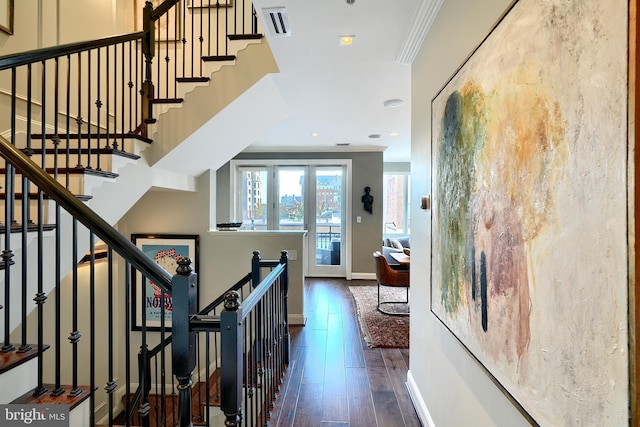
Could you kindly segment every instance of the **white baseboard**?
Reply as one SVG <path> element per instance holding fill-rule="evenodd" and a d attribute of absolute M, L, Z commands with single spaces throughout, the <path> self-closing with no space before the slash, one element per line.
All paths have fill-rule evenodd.
<path fill-rule="evenodd" d="M 376 280 L 376 276 L 375 273 L 352 273 L 351 278 L 353 280 Z"/>
<path fill-rule="evenodd" d="M 287 319 L 290 326 L 291 325 L 303 325 L 303 327 L 306 323 L 306 319 L 304 315 L 302 314 L 289 314 Z"/>
<path fill-rule="evenodd" d="M 435 424 L 421 395 L 418 390 L 410 370 L 407 374 L 407 383 L 406 383 L 409 394 L 415 408 L 418 416 L 423 426 L 430 427 L 435 427 Z"/>

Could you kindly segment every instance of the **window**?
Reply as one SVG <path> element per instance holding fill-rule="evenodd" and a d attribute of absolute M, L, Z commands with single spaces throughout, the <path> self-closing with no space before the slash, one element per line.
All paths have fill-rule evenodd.
<path fill-rule="evenodd" d="M 268 187 L 268 170 L 264 167 L 239 167 L 237 176 L 239 180 L 237 187 L 241 192 L 239 195 L 238 203 L 242 218 L 240 220 L 245 227 L 253 229 L 268 229 L 266 210 L 267 203 L 266 190 Z"/>
<path fill-rule="evenodd" d="M 410 234 L 410 173 L 391 172 L 387 173 L 385 171 L 383 183 L 383 194 L 384 198 L 383 203 L 384 208 L 383 217 L 383 237 L 389 237 Z"/>

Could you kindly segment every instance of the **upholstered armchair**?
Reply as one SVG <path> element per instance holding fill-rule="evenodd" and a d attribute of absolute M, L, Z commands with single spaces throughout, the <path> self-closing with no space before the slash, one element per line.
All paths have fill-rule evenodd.
<path fill-rule="evenodd" d="M 374 251 L 373 256 L 375 261 L 376 271 L 376 276 L 378 284 L 378 296 L 377 307 L 380 312 L 391 315 L 409 315 L 408 307 L 409 299 L 410 270 L 400 270 L 392 269 L 385 258 L 380 251 Z M 403 301 L 381 301 L 380 294 L 381 286 L 394 287 L 402 287 L 406 289 L 406 299 Z M 391 310 L 386 308 L 392 304 L 407 304 L 407 310 L 400 312 Z"/>

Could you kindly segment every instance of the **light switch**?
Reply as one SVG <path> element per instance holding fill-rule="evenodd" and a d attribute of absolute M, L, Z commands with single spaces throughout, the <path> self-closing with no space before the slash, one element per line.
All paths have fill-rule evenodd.
<path fill-rule="evenodd" d="M 356 218 L 356 222 L 359 223 L 363 222 L 362 221 L 362 217 L 361 216 L 357 216 Z"/>

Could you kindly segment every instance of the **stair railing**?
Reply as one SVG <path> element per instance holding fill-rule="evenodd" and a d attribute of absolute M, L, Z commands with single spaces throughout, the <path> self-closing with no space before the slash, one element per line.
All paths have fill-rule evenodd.
<path fill-rule="evenodd" d="M 209 82 L 211 72 L 206 70 L 204 64 L 213 62 L 232 61 L 236 58 L 230 51 L 230 42 L 234 40 L 262 39 L 255 9 L 251 1 L 241 0 L 165 0 L 154 9 L 151 2 L 146 2 L 143 14 L 143 28 L 146 35 L 142 47 L 145 60 L 142 107 L 143 119 L 137 131 L 144 137 L 151 137 L 148 125 L 155 123 L 157 114 L 154 110 L 153 105 L 181 104 L 184 100 L 184 93 L 188 90 L 180 88 L 180 84 L 194 84 Z M 154 64 L 153 58 L 157 58 Z"/>
<path fill-rule="evenodd" d="M 189 320 L 190 331 L 196 333 L 197 358 L 192 396 L 192 422 L 208 426 L 215 417 L 210 408 L 219 406 L 224 416 L 225 425 L 266 425 L 278 394 L 285 370 L 289 362 L 289 336 L 287 320 L 288 280 L 287 270 L 288 260 L 286 251 L 282 251 L 280 260 L 262 260 L 258 251 L 253 254 L 251 271 Z M 153 420 L 166 419 L 169 413 L 173 425 L 180 425 L 175 411 L 180 399 L 173 384 L 170 393 L 155 389 L 155 398 L 149 399 L 151 378 L 160 377 L 163 363 L 158 361 L 162 349 L 171 343 L 173 336 L 169 336 L 154 348 L 139 356 L 140 375 L 145 377 L 127 404 L 127 420 L 136 425 L 153 424 Z M 153 401 L 153 405 L 141 405 L 146 409 L 136 411 L 141 402 Z M 262 271 L 268 272 L 263 280 Z"/>
<path fill-rule="evenodd" d="M 109 276 L 119 261 L 112 259 L 114 251 L 126 260 L 133 256 L 131 266 L 169 289 L 171 275 L 143 257 L 144 264 L 138 264 L 139 251 L 129 240 L 116 233 L 97 215 L 86 214 L 83 202 L 91 198 L 82 188 L 70 197 L 77 173 L 91 173 L 114 179 L 118 175 L 109 171 L 104 154 L 137 158 L 136 140 L 148 143 L 147 125 L 155 120 L 152 105 L 162 102 L 158 94 L 168 94 L 169 82 L 169 43 L 156 42 L 164 28 L 166 37 L 170 13 L 191 35 L 191 42 L 182 34 L 182 73 L 174 72 L 175 81 L 204 80 L 195 70 L 202 74 L 202 60 L 185 54 L 188 44 L 197 41 L 199 53 L 214 61 L 233 59 L 228 54 L 228 41 L 237 38 L 259 38 L 256 15 L 252 3 L 241 0 L 234 8 L 206 0 L 166 0 L 154 10 L 150 2 L 145 4 L 143 30 L 130 34 L 0 57 L 0 77 L 8 74 L 10 114 L 0 118 L 0 129 L 8 129 L 8 140 L 0 139 L 0 151 L 6 160 L 4 188 L 4 223 L 0 224 L 5 238 L 0 264 L 4 274 L 4 342 L 0 351 L 25 353 L 34 352 L 38 354 L 38 383 L 34 395 L 60 396 L 67 392 L 72 399 L 88 393 L 92 408 L 96 408 L 94 368 L 96 361 L 96 333 L 95 237 L 101 238 L 108 246 Z M 83 291 L 78 262 L 87 247 L 91 274 L 89 287 L 90 351 L 91 378 L 87 390 L 80 386 L 82 379 L 77 369 L 83 344 L 81 329 L 82 303 L 78 296 Z M 55 379 L 52 384 L 45 384 L 43 353 L 49 346 L 45 342 L 43 321 L 45 302 L 53 302 L 55 314 L 54 365 Z M 108 419 L 113 419 L 114 394 L 118 388 L 115 380 L 113 354 L 115 330 L 112 316 L 114 284 L 109 278 L 108 378 L 104 389 L 108 397 Z M 72 350 L 69 355 L 64 348 L 60 320 L 64 307 L 62 278 L 67 270 L 72 272 L 71 332 L 68 337 Z M 73 383 L 69 391 L 62 386 L 62 360 L 71 359 Z M 61 225 L 68 212 L 72 218 L 72 250 L 68 249 Z M 31 283 L 37 283 L 36 297 L 37 316 L 32 316 L 27 304 Z M 10 338 L 16 324 L 21 324 L 21 341 L 16 350 Z M 153 69 L 153 57 L 164 53 L 165 67 Z M 37 280 L 33 279 L 27 265 L 27 259 L 36 259 Z M 37 249 L 35 257 L 28 235 L 36 232 Z M 191 332 L 183 331 L 182 341 L 191 344 L 193 337 Z M 54 234 L 54 249 L 45 247 L 44 240 Z M 141 353 L 147 352 L 146 332 L 142 331 Z M 125 261 L 126 287 L 129 293 L 129 261 Z M 127 395 L 129 395 L 130 367 L 127 358 Z M 22 270 L 18 274 L 11 268 L 18 260 Z M 16 237 L 22 240 L 19 252 L 14 251 Z M 181 280 L 190 280 L 191 274 L 185 270 L 185 276 L 175 275 Z M 37 345 L 29 344 L 29 336 L 37 335 Z M 19 310 L 10 302 L 16 298 L 21 301 Z M 55 202 L 49 211 L 46 206 L 49 197 Z M 132 344 L 127 331 L 126 353 Z M 94 425 L 95 411 L 91 410 L 90 424 Z M 51 288 L 43 284 L 48 280 L 56 281 Z M 68 258 L 69 265 L 62 265 L 63 254 Z M 47 261 L 51 258 L 57 259 L 52 268 Z M 130 319 L 126 318 L 126 331 L 130 330 Z M 181 370 L 188 371 L 190 366 L 187 362 Z M 144 411 L 146 401 L 137 410 Z M 216 30 L 212 31 L 212 22 L 216 22 Z"/>
<path fill-rule="evenodd" d="M 160 365 L 164 366 L 164 348 L 171 342 L 171 376 L 177 379 L 177 405 L 176 426 L 190 426 L 193 418 L 192 373 L 205 371 L 205 412 L 197 415 L 209 425 L 210 415 L 211 365 L 219 366 L 219 400 L 227 425 L 265 425 L 278 392 L 288 360 L 289 340 L 287 321 L 287 304 L 288 288 L 286 251 L 279 261 L 261 261 L 258 252 L 254 252 L 251 272 L 221 297 L 196 314 L 196 276 L 189 267 L 190 259 L 182 257 L 178 259 L 178 269 L 173 277 L 90 209 L 6 139 L 0 136 L 0 155 L 38 187 L 39 194 L 46 194 L 90 231 L 91 246 L 97 236 L 109 246 L 109 259 L 115 251 L 126 260 L 125 272 L 129 272 L 129 265 L 157 284 L 165 292 L 172 297 L 173 309 L 171 336 L 161 331 L 160 344 L 150 352 L 147 348 L 145 320 L 143 315 L 139 364 L 139 389 L 125 402 L 126 424 L 130 425 L 132 411 L 135 406 L 143 425 L 151 425 L 149 398 L 152 380 L 150 360 L 159 354 L 163 355 Z M 90 337 L 90 382 L 87 392 L 91 402 L 90 425 L 96 425 L 95 371 L 96 367 L 96 290 L 94 281 L 95 251 L 91 250 L 88 256 L 91 262 L 89 331 Z M 112 394 L 117 389 L 110 356 L 109 377 L 105 389 L 108 395 L 108 419 L 112 422 L 114 402 Z M 44 348 L 44 326 L 42 310 L 38 310 L 37 349 Z M 77 385 L 77 371 L 74 370 L 74 384 L 68 394 L 74 398 L 83 393 Z M 75 350 L 81 334 L 74 318 L 74 332 L 71 340 Z M 155 374 L 155 383 L 166 391 L 163 367 L 162 374 Z M 127 361 L 126 396 L 130 395 L 130 369 Z M 33 395 L 41 395 L 49 390 L 40 382 Z M 159 412 L 156 408 L 156 420 L 168 416 L 164 406 Z M 44 304 L 48 297 L 39 285 L 38 295 Z M 109 355 L 113 353 L 111 337 L 115 332 L 109 331 Z M 261 281 L 261 271 L 266 268 L 271 272 Z M 125 330 L 129 333 L 131 321 L 125 320 Z M 129 354 L 131 348 L 128 337 L 125 352 Z M 77 297 L 78 287 L 74 282 L 73 297 Z M 111 280 L 109 286 L 109 300 L 113 292 Z M 202 394 L 199 393 L 198 409 L 202 404 Z M 82 364 L 74 354 L 74 365 Z M 79 303 L 74 301 L 74 317 Z M 124 285 L 129 289 L 128 275 Z M 110 300 L 108 313 L 113 312 Z M 56 321 L 62 314 L 56 311 Z M 63 295 L 52 295 L 58 300 Z M 221 305 L 225 308 L 216 314 Z"/>

